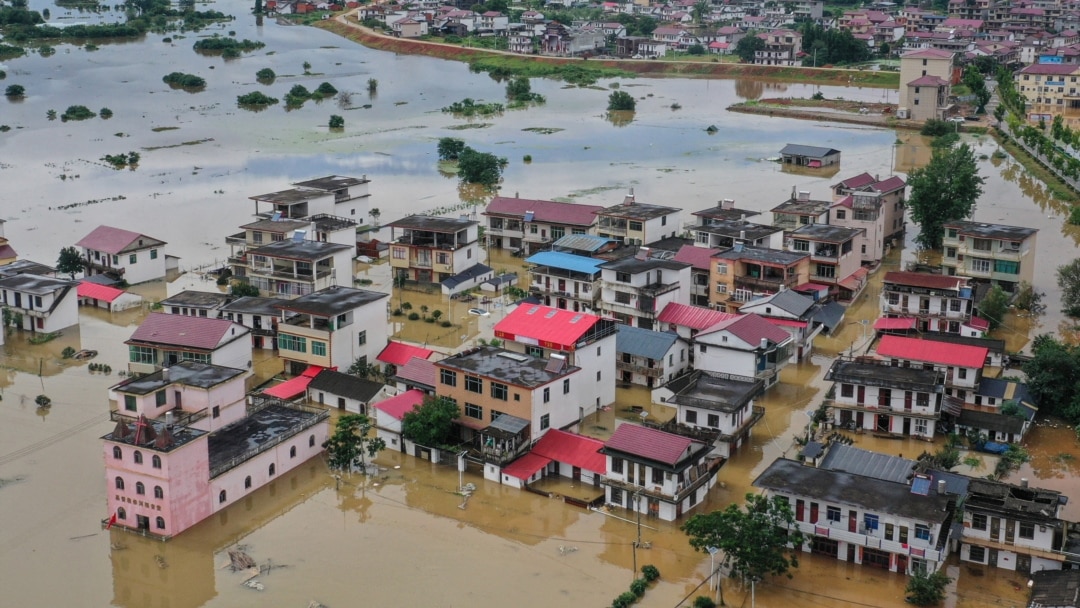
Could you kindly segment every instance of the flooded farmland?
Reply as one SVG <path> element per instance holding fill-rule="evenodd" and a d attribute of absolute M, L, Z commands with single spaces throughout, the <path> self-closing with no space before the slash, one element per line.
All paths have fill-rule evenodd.
<path fill-rule="evenodd" d="M 186 270 L 214 264 L 228 254 L 223 240 L 254 211 L 249 196 L 286 188 L 289 182 L 332 173 L 367 176 L 383 222 L 432 209 L 464 211 L 457 182 L 438 173 L 434 142 L 449 135 L 509 159 L 502 193 L 612 205 L 632 186 L 639 200 L 696 210 L 733 197 L 740 207 L 766 211 L 800 188 L 824 198 L 828 185 L 848 174 L 905 172 L 929 159 L 929 145 L 920 137 L 888 130 L 731 114 L 723 108 L 739 100 L 782 95 L 896 101 L 896 92 L 746 81 L 657 79 L 601 81 L 596 88 L 569 88 L 551 80 L 532 83 L 548 104 L 471 123 L 438 111 L 463 97 L 502 101 L 503 86 L 454 62 L 373 52 L 312 28 L 253 23 L 248 3 L 229 0 L 206 5 L 239 18 L 200 34 L 158 35 L 92 50 L 61 43 L 52 57 L 35 54 L 4 62 L 8 83 L 25 85 L 28 97 L 19 103 L 0 99 L 0 122 L 13 128 L 0 136 L 0 220 L 20 256 L 48 263 L 100 222 L 163 238 Z M 120 379 L 58 356 L 63 347 L 98 349 L 98 360 L 121 370 L 128 355 L 123 343 L 146 311 L 113 314 L 83 309 L 80 328 L 44 345 L 31 346 L 18 333 L 9 337 L 0 357 L 0 513 L 0 563 L 6 604 L 166 607 L 304 606 L 314 600 L 330 605 L 602 606 L 628 587 L 636 525 L 465 475 L 479 490 L 463 507 L 454 472 L 390 452 L 379 456 L 380 475 L 334 481 L 322 461 L 312 461 L 167 544 L 100 528 L 106 513 L 99 438 L 109 430 L 107 388 Z M 1039 227 L 1036 288 L 1046 292 L 1047 314 L 1040 319 L 1012 319 L 1000 336 L 1021 351 L 1031 335 L 1064 327 L 1052 268 L 1074 256 L 1080 232 L 1062 222 L 1067 209 L 1011 159 L 992 160 L 993 140 L 972 138 L 987 185 L 975 219 Z M 861 320 L 876 317 L 878 273 L 837 336 L 821 341 L 812 360 L 784 371 L 783 382 L 762 401 L 768 410 L 750 442 L 723 467 L 705 509 L 722 508 L 746 494 L 753 478 L 776 456 L 793 453 L 793 439 L 822 395 L 821 374 L 836 353 L 866 345 Z M 903 577 L 805 554 L 795 577 L 755 589 L 761 606 L 903 606 Z M 636 563 L 657 564 L 663 579 L 646 594 L 644 605 L 673 605 L 701 593 L 709 559 L 693 552 L 676 526 L 646 519 Z M 394 296 L 444 311 L 452 327 L 394 320 L 395 334 L 445 350 L 489 334 L 503 309 L 492 302 L 489 316 L 468 316 L 466 304 L 408 291 Z M 1076 495 L 1076 439 L 1068 429 L 1045 426 L 1031 435 L 1032 462 L 1015 474 Z M 961 577 L 948 601 L 950 606 L 1021 606 L 1024 581 L 1000 571 L 986 572 L 951 562 L 948 574 Z M 296 83 L 313 89 L 325 81 L 353 94 L 351 105 L 329 100 L 290 110 L 278 105 L 256 114 L 236 107 L 235 96 L 259 89 L 279 97 Z M 787 173 L 766 161 L 788 142 L 836 147 L 844 152 L 841 177 Z M 233 60 L 198 55 L 190 47 L 199 35 L 230 32 L 266 43 L 266 48 Z M 645 406 L 655 418 L 672 415 L 640 391 L 620 388 L 616 405 L 584 429 L 602 438 L 631 405 Z M 240 544 L 267 570 L 262 593 L 240 585 L 240 576 L 220 566 Z M 630 124 L 617 128 L 603 117 L 607 97 L 616 82 L 639 99 Z M 74 104 L 111 109 L 114 117 L 78 122 L 49 121 L 45 112 Z M 185 288 L 216 289 L 190 272 L 174 283 L 139 286 L 140 292 L 155 300 Z M 859 436 L 857 446 L 913 457 L 928 444 Z M 174 90 L 160 80 L 172 70 L 195 73 L 209 82 L 200 94 Z M 137 169 L 116 171 L 99 161 L 103 155 L 139 150 Z M 52 22 L 74 23 L 98 18 L 34 0 L 32 8 L 52 8 Z M 384 266 L 357 269 L 377 289 L 390 289 Z M 750 590 L 724 580 L 727 602 L 742 604 Z M 253 74 L 266 66 L 279 74 L 275 85 L 258 85 Z M 325 126 L 331 112 L 345 117 L 346 130 L 332 133 Z M 893 268 L 916 257 L 909 236 L 907 248 L 889 261 Z M 39 393 L 51 396 L 54 407 L 42 411 L 32 402 Z M 262 379 L 280 370 L 271 359 L 256 370 Z M 521 260 L 493 256 L 492 266 L 510 269 Z M 378 95 L 366 94 L 367 79 L 379 80 Z"/>

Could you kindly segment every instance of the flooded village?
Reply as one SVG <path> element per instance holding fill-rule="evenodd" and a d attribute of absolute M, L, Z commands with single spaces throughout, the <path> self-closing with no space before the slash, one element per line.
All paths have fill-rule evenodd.
<path fill-rule="evenodd" d="M 129 39 L 55 42 L 51 52 L 6 33 L 0 44 L 24 44 L 30 53 L 0 60 L 4 83 L 26 88 L 0 104 L 0 288 L 5 313 L 0 352 L 0 516 L 0 565 L 8 604 L 139 606 L 552 605 L 610 605 L 651 565 L 659 572 L 637 605 L 703 606 L 702 596 L 736 606 L 903 606 L 911 577 L 939 571 L 949 577 L 940 606 L 1025 606 L 1068 582 L 1080 555 L 1080 443 L 1068 422 L 1048 415 L 1020 369 L 1039 334 L 1076 339 L 1054 271 L 1075 257 L 1079 229 L 1067 221 L 1076 196 L 1057 193 L 987 130 L 954 127 L 985 184 L 970 214 L 944 223 L 941 248 L 921 248 L 910 208 L 910 172 L 928 165 L 939 141 L 889 120 L 859 124 L 731 112 L 732 105 L 819 96 L 908 111 L 912 121 L 955 113 L 924 115 L 927 89 L 944 95 L 962 61 L 905 49 L 899 87 L 799 83 L 764 77 L 692 78 L 604 75 L 588 86 L 532 77 L 545 102 L 473 118 L 441 110 L 458 100 L 504 101 L 507 84 L 456 61 L 368 48 L 281 15 L 252 15 L 249 3 L 221 0 L 197 7 L 235 16 Z M 802 534 L 793 575 L 751 580 L 720 566 L 724 555 L 694 550 L 683 527 L 693 516 L 744 505 L 747 492 L 779 498 L 791 508 L 790 534 Z M 437 20 L 454 32 L 473 12 L 364 6 L 315 11 L 351 28 L 378 21 L 398 40 Z M 364 414 L 383 449 L 357 467 L 334 468 L 325 445 L 348 414 Z M 447 137 L 506 160 L 497 189 L 465 184 L 438 151 Z M 30 0 L 57 27 L 115 22 L 123 11 Z M 296 84 L 314 91 L 326 82 L 339 92 L 333 98 L 245 109 L 236 96 L 258 91 L 285 98 Z M 407 421 L 419 410 L 449 402 L 457 416 L 438 441 L 422 441 Z M 266 45 L 234 57 L 192 51 L 191 44 L 217 35 Z M 651 42 L 635 40 L 631 56 L 696 44 L 668 26 Z M 521 14 L 543 41 L 593 36 L 587 23 L 562 30 Z M 785 17 L 728 14 L 728 3 L 713 8 L 716 23 L 749 19 L 753 29 L 781 29 Z M 982 310 L 991 284 L 1015 296 L 997 325 Z M 612 118 L 605 105 L 616 90 L 637 99 L 634 113 Z M 108 110 L 89 120 L 53 119 L 73 103 Z M 894 15 L 916 31 L 938 22 L 910 7 Z M 205 86 L 185 89 L 161 80 L 172 72 L 198 74 Z M 1022 311 L 1015 299 L 1030 284 L 1045 306 Z M 833 27 L 854 28 L 877 14 L 834 19 Z M 694 38 L 722 58 L 729 40 Z M 657 21 L 684 19 L 657 6 Z M 991 36 L 972 34 L 972 50 Z"/>

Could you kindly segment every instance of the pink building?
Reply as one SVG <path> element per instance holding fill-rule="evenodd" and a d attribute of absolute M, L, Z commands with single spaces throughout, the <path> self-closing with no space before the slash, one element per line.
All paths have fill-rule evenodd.
<path fill-rule="evenodd" d="M 111 388 L 117 399 L 118 409 L 110 413 L 116 428 L 102 438 L 107 485 L 107 507 L 114 524 L 167 539 L 194 525 L 320 453 L 328 434 L 328 411 L 285 403 L 275 399 L 262 399 L 250 406 L 245 401 L 244 370 L 185 360 L 153 374 L 128 380 Z"/>

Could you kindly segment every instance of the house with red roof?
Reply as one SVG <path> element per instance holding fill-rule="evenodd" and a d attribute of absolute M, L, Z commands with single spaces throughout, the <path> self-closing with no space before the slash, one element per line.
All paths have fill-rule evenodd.
<path fill-rule="evenodd" d="M 659 329 L 665 331 L 673 331 L 686 340 L 691 340 L 700 332 L 714 326 L 722 321 L 735 318 L 736 314 L 722 312 L 708 308 L 672 302 L 666 305 L 658 317 Z"/>
<path fill-rule="evenodd" d="M 406 446 L 407 441 L 403 436 L 401 423 L 405 414 L 420 406 L 427 395 L 420 390 L 407 390 L 395 396 L 374 403 L 372 407 L 376 436 L 384 441 L 388 449 L 410 454 L 414 453 L 411 445 Z"/>
<path fill-rule="evenodd" d="M 716 474 L 724 460 L 713 452 L 713 446 L 706 442 L 631 423 L 625 422 L 618 425 L 610 439 L 604 443 L 602 451 L 606 458 L 607 473 L 600 482 L 605 489 L 605 500 L 608 505 L 632 510 L 667 521 L 675 521 L 703 502 L 715 481 Z"/>
<path fill-rule="evenodd" d="M 883 335 L 877 345 L 876 352 L 877 358 L 888 362 L 895 367 L 915 367 L 932 368 L 945 372 L 945 394 L 957 398 L 962 402 L 968 400 L 978 388 L 981 381 L 989 352 L 987 346 L 914 338 L 892 335 Z"/>
<path fill-rule="evenodd" d="M 891 271 L 885 274 L 881 291 L 881 308 L 883 320 L 908 320 L 908 329 L 916 329 L 921 332 L 931 331 L 961 334 L 965 326 L 974 331 L 969 325 L 973 312 L 973 288 L 966 277 L 903 271 Z M 900 326 L 893 324 L 890 328 L 895 329 Z"/>
<path fill-rule="evenodd" d="M 142 374 L 151 373 L 183 361 L 193 361 L 244 370 L 251 375 L 252 349 L 248 328 L 232 321 L 161 313 L 150 313 L 125 343 L 129 348 L 128 372 Z"/>
<path fill-rule="evenodd" d="M 391 378 L 399 391 L 411 390 L 415 389 L 429 395 L 434 395 L 438 372 L 434 361 L 413 356 L 405 365 L 396 367 L 396 372 Z"/>
<path fill-rule="evenodd" d="M 168 264 L 163 249 L 166 244 L 164 241 L 135 232 L 109 226 L 100 225 L 80 240 L 75 245 L 82 253 L 86 276 L 97 274 L 105 274 L 117 279 L 121 279 L 129 284 L 135 284 L 165 278 Z"/>
<path fill-rule="evenodd" d="M 84 280 L 79 282 L 77 288 L 78 302 L 80 306 L 90 306 L 105 309 L 114 312 L 123 310 L 141 305 L 143 298 L 138 295 L 113 287 Z"/>
<path fill-rule="evenodd" d="M 483 214 L 487 219 L 486 235 L 488 246 L 531 254 L 537 251 L 550 249 L 550 244 L 568 234 L 595 234 L 598 212 L 603 210 L 602 206 L 498 196 L 492 199 Z"/>
<path fill-rule="evenodd" d="M 898 176 L 892 176 L 882 180 L 866 172 L 832 185 L 834 202 L 830 210 L 830 224 L 864 231 L 855 238 L 854 248 L 860 254 L 862 263 L 867 264 L 877 263 L 895 246 L 901 242 L 906 228 L 905 217 L 905 202 L 906 182 Z"/>
<path fill-rule="evenodd" d="M 764 387 L 762 381 L 733 375 L 697 370 L 677 378 L 653 393 L 653 399 L 676 408 L 676 416 L 658 427 L 664 431 L 708 442 L 714 446 L 714 452 L 726 459 L 738 450 L 750 436 L 753 426 L 765 415 L 764 407 L 754 405 L 755 398 L 759 396 Z"/>
<path fill-rule="evenodd" d="M 793 338 L 789 333 L 757 314 L 745 314 L 723 321 L 697 334 L 695 340 L 695 369 L 736 375 L 763 381 L 766 389 L 779 382 L 779 373 L 790 361 Z"/>
<path fill-rule="evenodd" d="M 616 322 L 596 315 L 531 304 L 520 304 L 494 326 L 494 336 L 504 341 L 503 347 L 513 352 L 548 360 L 554 355 L 564 356 L 568 364 L 580 368 L 584 377 L 589 377 L 591 381 L 578 386 L 573 397 L 580 419 L 615 401 Z"/>
<path fill-rule="evenodd" d="M 0 267 L 11 263 L 17 260 L 17 253 L 9 243 L 9 241 L 4 234 L 4 225 L 7 221 L 0 218 Z"/>
<path fill-rule="evenodd" d="M 413 357 L 425 360 L 430 359 L 434 352 L 432 350 L 413 345 L 391 340 L 376 358 L 377 361 L 397 367 L 405 366 Z"/>
<path fill-rule="evenodd" d="M 557 429 L 552 429 L 536 442 L 528 453 L 501 469 L 499 481 L 505 485 L 521 488 L 544 477 L 555 475 L 572 480 L 583 485 L 599 487 L 602 478 L 607 472 L 607 459 L 601 451 L 605 444 L 600 440 Z"/>

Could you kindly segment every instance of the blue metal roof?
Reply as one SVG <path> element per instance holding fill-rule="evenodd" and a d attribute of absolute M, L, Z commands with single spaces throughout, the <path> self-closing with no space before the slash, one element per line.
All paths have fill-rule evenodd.
<path fill-rule="evenodd" d="M 675 341 L 679 339 L 678 334 L 648 330 L 620 324 L 616 338 L 616 352 L 657 360 L 662 360 Z"/>
<path fill-rule="evenodd" d="M 600 273 L 599 266 L 607 261 L 567 253 L 548 251 L 537 253 L 526 259 L 528 263 L 590 274 Z"/>

